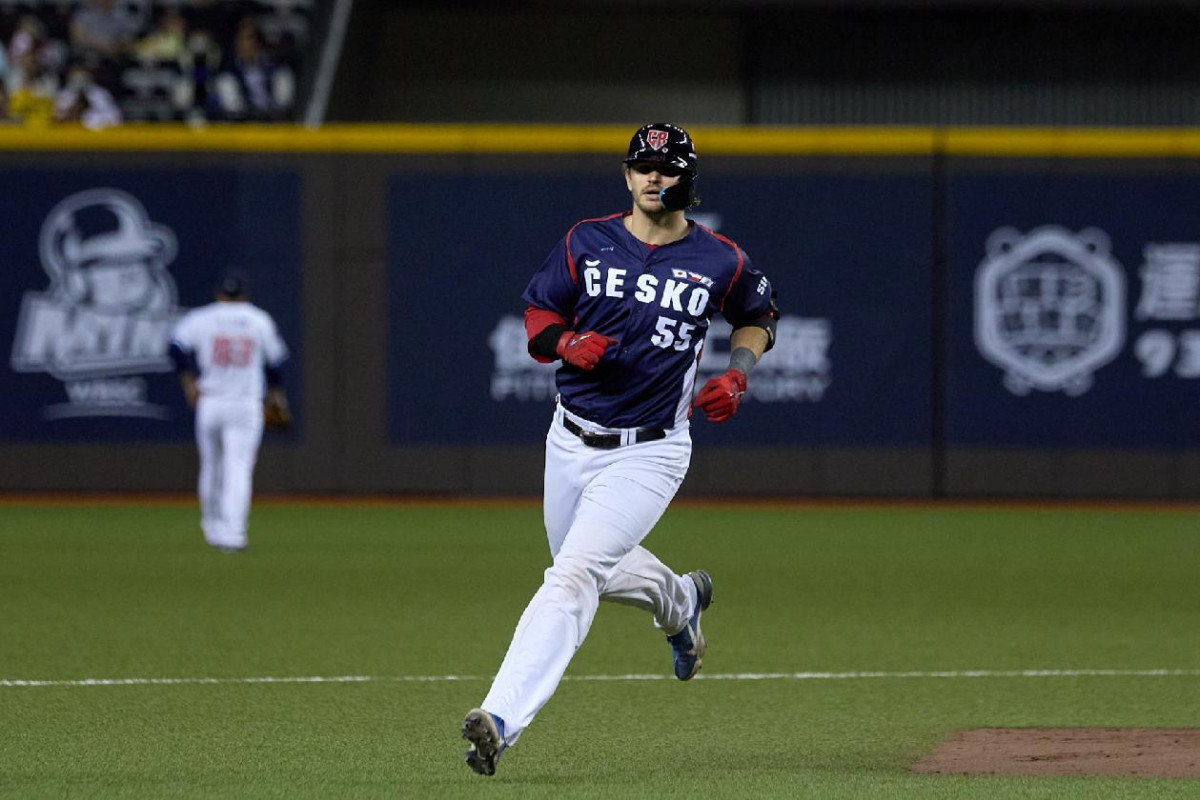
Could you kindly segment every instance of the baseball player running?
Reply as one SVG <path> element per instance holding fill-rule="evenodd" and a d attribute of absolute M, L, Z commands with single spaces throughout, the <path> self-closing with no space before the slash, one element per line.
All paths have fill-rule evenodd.
<path fill-rule="evenodd" d="M 753 366 L 773 342 L 778 314 L 771 285 L 736 243 L 685 218 L 684 210 L 696 204 L 697 159 L 689 133 L 676 126 L 659 122 L 641 127 L 631 140 L 622 171 L 633 201 L 631 211 L 579 222 L 570 229 L 531 280 L 523 296 L 530 355 L 541 362 L 563 361 L 556 375 L 559 397 L 546 440 L 544 518 L 553 563 L 520 619 L 505 658 L 482 705 L 466 714 L 462 727 L 468 765 L 478 774 L 493 775 L 501 753 L 515 742 L 556 689 L 573 655 L 585 639 L 601 599 L 648 610 L 670 644 L 676 678 L 687 681 L 699 671 L 706 647 L 699 620 L 713 597 L 713 581 L 703 569 L 679 576 L 640 544 L 665 511 L 685 476 L 691 455 L 689 424 L 695 380 L 709 320 L 719 311 L 733 326 L 729 369 L 706 383 L 694 400 L 711 422 L 724 422 L 736 413 Z"/>
<path fill-rule="evenodd" d="M 216 301 L 186 313 L 172 332 L 170 348 L 189 406 L 196 411 L 195 434 L 200 457 L 199 490 L 201 525 L 207 543 L 225 552 L 239 552 L 247 547 L 247 526 L 252 490 L 252 476 L 264 426 L 264 399 L 283 420 L 290 418 L 280 368 L 289 353 L 269 313 L 249 302 L 246 281 L 238 275 L 223 277 L 216 291 Z"/>

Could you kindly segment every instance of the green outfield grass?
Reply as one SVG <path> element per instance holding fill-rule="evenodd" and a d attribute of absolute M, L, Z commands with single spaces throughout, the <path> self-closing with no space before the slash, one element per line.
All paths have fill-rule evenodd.
<path fill-rule="evenodd" d="M 66 505 L 0 504 L 0 797 L 498 798 L 1135 798 L 1200 796 L 1200 781 L 1159 779 L 949 777 L 910 774 L 908 766 L 957 729 L 997 726 L 1200 726 L 1200 675 L 964 676 L 964 671 L 1200 670 L 1200 513 L 1176 511 L 922 507 L 673 507 L 646 543 L 678 571 L 707 568 L 715 580 L 715 603 L 703 622 L 711 646 L 700 678 L 684 685 L 670 678 L 670 650 L 644 614 L 606 603 L 558 693 L 489 780 L 462 764 L 461 716 L 479 702 L 548 560 L 537 505 L 258 505 L 253 513 L 250 553 L 226 556 L 205 548 L 190 504 Z M 362 681 L 256 684 L 251 678 L 362 676 Z M 80 685 L 88 679 L 181 679 L 174 684 Z"/>

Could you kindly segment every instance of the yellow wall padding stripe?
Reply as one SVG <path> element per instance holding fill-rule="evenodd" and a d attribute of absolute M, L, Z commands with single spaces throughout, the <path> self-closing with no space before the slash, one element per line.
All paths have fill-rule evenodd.
<path fill-rule="evenodd" d="M 999 128 L 959 129 L 945 130 L 943 151 L 951 155 L 972 156 L 1112 158 L 1148 157 L 1161 158 L 1200 157 L 1200 128 L 1110 129 L 1076 128 L 1067 129 Z"/>
<path fill-rule="evenodd" d="M 636 124 L 616 126 L 481 125 L 329 125 L 312 129 L 291 125 L 211 125 L 195 128 L 182 125 L 133 124 L 94 133 L 73 127 L 0 127 L 0 151 L 217 151 L 248 153 L 333 153 L 452 154 L 623 153 Z M 1102 158 L 1190 158 L 1200 156 L 1200 128 L 1136 129 L 1062 128 L 772 127 L 696 127 L 691 129 L 702 157 L 711 155 L 776 156 L 926 156 L 937 152 L 962 156 Z"/>

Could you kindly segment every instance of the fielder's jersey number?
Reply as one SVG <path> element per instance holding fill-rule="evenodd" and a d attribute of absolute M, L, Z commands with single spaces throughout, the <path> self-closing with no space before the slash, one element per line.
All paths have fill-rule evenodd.
<path fill-rule="evenodd" d="M 217 336 L 212 341 L 212 360 L 214 365 L 220 367 L 245 367 L 251 363 L 254 351 L 254 339 L 250 337 L 238 336 Z"/>

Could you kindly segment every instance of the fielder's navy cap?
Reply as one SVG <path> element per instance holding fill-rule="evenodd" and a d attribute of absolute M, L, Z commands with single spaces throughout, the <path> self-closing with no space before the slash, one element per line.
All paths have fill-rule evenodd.
<path fill-rule="evenodd" d="M 224 274 L 218 283 L 217 290 L 220 294 L 235 298 L 244 296 L 248 290 L 248 283 L 246 279 L 241 273 L 233 272 Z"/>

